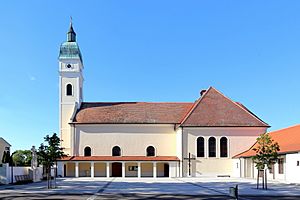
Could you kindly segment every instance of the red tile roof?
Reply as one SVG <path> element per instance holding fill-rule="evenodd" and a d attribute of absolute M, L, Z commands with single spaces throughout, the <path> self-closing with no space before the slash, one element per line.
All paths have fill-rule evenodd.
<path fill-rule="evenodd" d="M 300 125 L 297 125 L 283 129 L 271 132 L 269 134 L 274 141 L 278 142 L 280 149 L 279 154 L 284 154 L 294 152 L 300 152 Z M 257 141 L 250 149 L 246 151 L 235 156 L 234 155 L 235 158 L 246 157 L 250 157 L 255 155 L 255 151 L 252 149 L 258 146 Z"/>
<path fill-rule="evenodd" d="M 107 124 L 111 123 L 118 124 L 128 123 L 135 124 L 173 124 L 180 123 L 181 118 L 185 115 L 194 103 L 157 103 L 135 102 L 108 102 L 106 103 L 82 103 L 80 110 L 77 113 L 74 119 L 74 123 L 94 123 Z"/>
<path fill-rule="evenodd" d="M 62 157 L 61 161 L 179 161 L 179 158 L 175 156 L 156 156 L 152 157 L 142 156 L 68 156 L 63 158 Z"/>
<path fill-rule="evenodd" d="M 268 127 L 268 125 L 257 117 L 241 104 L 233 102 L 211 86 L 195 103 L 158 103 L 136 102 L 115 102 L 83 103 L 74 118 L 72 123 L 83 124 L 175 124 L 183 126 L 238 126 L 242 127 L 245 126 Z"/>
<path fill-rule="evenodd" d="M 250 126 L 259 127 L 269 127 L 269 125 L 264 122 L 251 112 L 244 106 L 231 100 L 214 88 L 210 87 L 202 96 L 201 98 L 197 100 L 190 112 L 186 115 L 181 123 L 181 126 L 188 126 L 186 127 L 196 126 L 205 127 L 210 126 L 214 127 L 233 126 L 239 126 L 246 127 Z"/>

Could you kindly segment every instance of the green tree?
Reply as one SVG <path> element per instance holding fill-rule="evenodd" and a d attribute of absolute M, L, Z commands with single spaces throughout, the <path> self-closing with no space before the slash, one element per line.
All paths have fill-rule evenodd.
<path fill-rule="evenodd" d="M 280 151 L 280 148 L 278 143 L 274 141 L 268 133 L 264 133 L 266 134 L 261 134 L 257 139 L 257 146 L 253 149 L 256 153 L 256 155 L 252 157 L 253 162 L 257 165 L 256 166 L 258 173 L 257 181 L 259 181 L 259 171 L 264 170 L 263 181 L 263 188 L 267 189 L 267 177 L 266 173 L 265 168 L 271 169 L 272 165 L 277 162 L 278 156 L 278 151 Z M 258 188 L 258 183 L 257 186 Z"/>
<path fill-rule="evenodd" d="M 48 136 L 44 137 L 44 143 L 41 144 L 37 152 L 38 158 L 39 163 L 42 164 L 45 169 L 47 180 L 48 189 L 50 188 L 51 168 L 57 160 L 61 158 L 65 155 L 63 152 L 61 147 L 60 146 L 60 140 L 56 133 L 52 133 L 54 134 L 52 136 L 46 135 Z"/>
<path fill-rule="evenodd" d="M 32 157 L 31 152 L 30 150 L 16 150 L 13 154 L 12 158 L 13 160 L 14 165 L 17 166 L 29 166 L 31 165 L 31 161 Z"/>

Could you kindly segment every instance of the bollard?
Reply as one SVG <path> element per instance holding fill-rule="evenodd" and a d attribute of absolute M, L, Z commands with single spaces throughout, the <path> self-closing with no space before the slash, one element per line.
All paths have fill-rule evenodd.
<path fill-rule="evenodd" d="M 234 198 L 237 199 L 238 199 L 238 185 L 235 186 L 237 187 L 230 187 L 229 190 L 229 196 Z"/>

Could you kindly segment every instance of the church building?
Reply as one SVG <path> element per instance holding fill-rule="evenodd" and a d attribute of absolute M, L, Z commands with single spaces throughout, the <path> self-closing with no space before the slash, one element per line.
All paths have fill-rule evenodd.
<path fill-rule="evenodd" d="M 65 177 L 152 177 L 223 176 L 235 176 L 238 168 L 233 158 L 236 155 L 247 150 L 256 140 L 259 135 L 266 132 L 269 125 L 263 121 L 241 104 L 230 99 L 213 87 L 201 91 L 198 99 L 189 103 L 175 102 L 171 103 L 167 102 L 84 102 L 83 97 L 83 84 L 84 80 L 83 73 L 84 68 L 82 55 L 76 40 L 76 34 L 71 23 L 67 36 L 67 41 L 61 44 L 59 55 L 59 127 L 62 147 L 67 156 L 60 160 L 58 166 L 58 175 Z"/>

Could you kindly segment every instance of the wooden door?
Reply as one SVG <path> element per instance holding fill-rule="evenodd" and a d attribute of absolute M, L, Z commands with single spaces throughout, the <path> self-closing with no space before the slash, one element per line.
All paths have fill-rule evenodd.
<path fill-rule="evenodd" d="M 112 177 L 122 177 L 122 163 L 112 163 Z"/>
<path fill-rule="evenodd" d="M 169 177 L 169 164 L 164 164 L 164 177 Z"/>

